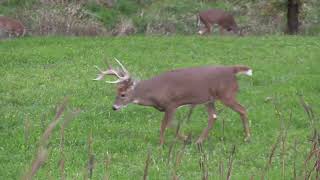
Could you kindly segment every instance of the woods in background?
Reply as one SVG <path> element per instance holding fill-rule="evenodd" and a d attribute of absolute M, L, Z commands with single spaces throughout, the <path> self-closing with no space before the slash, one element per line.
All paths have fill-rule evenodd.
<path fill-rule="evenodd" d="M 201 0 L 197 1 L 183 0 L 165 0 L 160 2 L 153 0 L 28 0 L 24 1 L 12 0 L 6 0 L 1 2 L 0 7 L 0 15 L 6 16 L 20 20 L 25 25 L 29 35 L 66 35 L 79 36 L 114 35 L 119 36 L 135 34 L 156 35 L 166 35 L 179 34 L 192 35 L 197 33 L 198 29 L 196 22 L 196 15 L 200 11 L 212 8 L 221 9 L 231 13 L 240 27 L 245 27 L 243 32 L 247 35 L 286 34 L 316 35 L 320 34 L 320 1 L 314 0 L 285 0 L 239 1 L 235 2 L 230 0 Z"/>

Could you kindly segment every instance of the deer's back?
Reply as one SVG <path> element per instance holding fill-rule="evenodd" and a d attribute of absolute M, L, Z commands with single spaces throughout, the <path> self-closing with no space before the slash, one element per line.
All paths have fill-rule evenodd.
<path fill-rule="evenodd" d="M 17 20 L 10 18 L 2 16 L 0 16 L 0 29 L 2 29 L 10 33 L 14 33 L 17 36 L 23 36 L 25 31 L 25 28 L 21 22 Z"/>
<path fill-rule="evenodd" d="M 221 26 L 226 27 L 233 26 L 236 24 L 234 19 L 232 15 L 222 10 L 218 9 L 208 9 L 210 10 L 203 11 L 199 13 L 201 19 L 205 20 L 212 24 L 218 24 Z"/>
<path fill-rule="evenodd" d="M 196 67 L 198 68 L 179 69 L 167 72 L 153 78 L 149 80 L 145 81 L 146 85 L 152 90 L 150 92 L 156 97 L 160 97 L 167 100 L 165 102 L 174 102 L 179 105 L 188 104 L 197 104 L 206 102 L 213 98 L 218 96 L 220 92 L 226 91 L 236 83 L 236 79 L 232 67 Z"/>

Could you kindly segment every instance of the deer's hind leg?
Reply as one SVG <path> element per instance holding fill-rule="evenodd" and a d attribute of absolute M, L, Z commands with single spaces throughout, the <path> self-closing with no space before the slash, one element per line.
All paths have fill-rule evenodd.
<path fill-rule="evenodd" d="M 239 103 L 238 103 L 234 97 L 230 98 L 221 99 L 222 103 L 229 107 L 235 111 L 238 112 L 241 118 L 243 125 L 245 136 L 245 141 L 249 141 L 250 139 L 250 134 L 249 123 L 248 121 L 246 109 Z"/>
<path fill-rule="evenodd" d="M 206 104 L 208 115 L 208 125 L 202 132 L 202 133 L 196 142 L 198 144 L 202 143 L 208 136 L 210 129 L 212 129 L 213 125 L 216 120 L 217 116 L 215 110 L 214 103 L 212 102 Z"/>
<path fill-rule="evenodd" d="M 202 30 L 201 27 L 198 33 L 201 35 L 209 35 L 211 32 L 212 28 L 211 24 L 203 20 L 202 21 L 200 17 L 200 21 L 204 24 L 204 28 Z"/>

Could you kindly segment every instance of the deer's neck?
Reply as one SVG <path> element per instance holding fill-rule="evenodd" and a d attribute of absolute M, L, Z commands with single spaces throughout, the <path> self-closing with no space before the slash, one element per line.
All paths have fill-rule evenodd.
<path fill-rule="evenodd" d="M 150 96 L 152 89 L 153 88 L 149 88 L 146 84 L 145 81 L 136 81 L 134 86 L 133 93 L 133 103 L 145 106 L 154 106 L 154 104 L 151 97 Z"/>

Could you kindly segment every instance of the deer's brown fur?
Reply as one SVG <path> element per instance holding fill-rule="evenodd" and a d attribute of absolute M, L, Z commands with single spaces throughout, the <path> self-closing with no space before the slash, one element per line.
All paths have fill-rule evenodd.
<path fill-rule="evenodd" d="M 218 25 L 220 29 L 220 34 L 223 34 L 224 31 L 230 31 L 234 33 L 235 34 L 242 35 L 242 34 L 235 21 L 233 16 L 229 13 L 223 10 L 219 9 L 210 9 L 208 10 L 207 10 L 199 12 L 198 17 L 198 26 L 200 26 L 200 22 L 202 22 L 204 24 L 204 28 L 199 30 L 198 34 L 202 35 L 211 33 L 212 30 L 214 25 Z"/>
<path fill-rule="evenodd" d="M 197 67 L 173 70 L 159 75 L 147 80 L 135 81 L 131 78 L 124 79 L 120 82 L 117 82 L 118 90 L 117 96 L 113 106 L 113 110 L 118 110 L 130 103 L 153 107 L 160 111 L 165 113 L 160 129 L 160 144 L 164 144 L 164 132 L 173 118 L 177 108 L 184 105 L 189 105 L 193 107 L 196 105 L 203 104 L 207 107 L 208 117 L 208 127 L 204 129 L 196 143 L 200 143 L 207 138 L 210 129 L 211 129 L 216 118 L 216 114 L 214 106 L 214 101 L 219 100 L 224 104 L 240 114 L 244 128 L 246 138 L 244 139 L 248 140 L 250 136 L 250 132 L 247 117 L 247 113 L 244 107 L 237 102 L 236 97 L 238 86 L 236 74 L 243 73 L 251 76 L 252 71 L 248 66 L 236 66 L 221 66 Z"/>
<path fill-rule="evenodd" d="M 24 36 L 26 31 L 26 30 L 23 24 L 19 21 L 15 19 L 3 16 L 0 16 L 0 30 L 5 32 L 9 34 L 7 35 L 10 37 L 17 37 Z"/>

